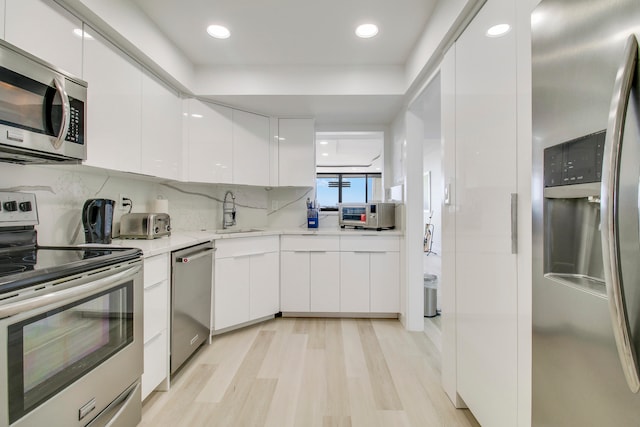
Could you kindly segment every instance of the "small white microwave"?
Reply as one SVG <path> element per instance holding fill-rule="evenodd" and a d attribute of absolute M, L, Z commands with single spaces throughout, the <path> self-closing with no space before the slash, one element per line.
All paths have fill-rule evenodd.
<path fill-rule="evenodd" d="M 339 224 L 341 228 L 350 227 L 381 230 L 384 229 L 391 229 L 395 228 L 395 203 L 371 202 L 369 203 L 349 203 L 339 204 Z"/>

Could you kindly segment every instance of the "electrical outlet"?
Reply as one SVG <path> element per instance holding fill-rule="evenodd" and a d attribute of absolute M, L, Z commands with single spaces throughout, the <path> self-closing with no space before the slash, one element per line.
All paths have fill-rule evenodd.
<path fill-rule="evenodd" d="M 130 205 L 132 202 L 130 197 L 125 193 L 121 193 L 119 194 L 118 203 L 119 209 L 122 211 L 129 211 L 130 207 Z M 125 200 L 125 199 L 129 199 L 130 200 Z"/>

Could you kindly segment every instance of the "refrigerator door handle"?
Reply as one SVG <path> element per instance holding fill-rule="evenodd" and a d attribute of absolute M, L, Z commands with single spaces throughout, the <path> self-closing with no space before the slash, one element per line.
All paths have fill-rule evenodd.
<path fill-rule="evenodd" d="M 610 312 L 617 349 L 628 386 L 632 392 L 637 393 L 640 389 L 640 380 L 638 363 L 629 325 L 625 302 L 620 261 L 620 251 L 618 239 L 618 202 L 619 172 L 625 122 L 628 105 L 638 61 L 638 42 L 634 34 L 627 39 L 624 54 L 624 59 L 618 70 L 612 97 L 608 124 L 606 132 L 601 188 L 601 225 L 604 272 Z"/>

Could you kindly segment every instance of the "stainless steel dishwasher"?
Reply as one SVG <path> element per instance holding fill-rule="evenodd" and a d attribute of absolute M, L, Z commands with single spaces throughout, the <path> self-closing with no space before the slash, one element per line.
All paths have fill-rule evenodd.
<path fill-rule="evenodd" d="M 213 255 L 215 250 L 213 242 L 208 242 L 203 244 L 192 246 L 172 253 L 171 310 L 170 369 L 172 375 L 208 337 L 210 333 L 213 267 Z"/>

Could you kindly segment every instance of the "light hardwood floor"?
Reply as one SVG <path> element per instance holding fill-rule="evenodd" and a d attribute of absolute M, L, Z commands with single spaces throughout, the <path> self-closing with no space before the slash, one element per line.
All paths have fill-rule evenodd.
<path fill-rule="evenodd" d="M 278 318 L 264 323 L 215 337 L 212 344 L 201 349 L 173 379 L 170 392 L 153 392 L 145 402 L 141 427 L 214 426 L 236 427 L 251 426 L 345 427 L 350 426 L 382 427 L 393 426 L 479 426 L 468 410 L 455 410 L 440 385 L 440 353 L 424 334 L 407 332 L 397 320 L 379 319 L 310 319 Z"/>

